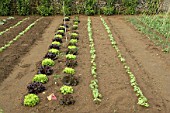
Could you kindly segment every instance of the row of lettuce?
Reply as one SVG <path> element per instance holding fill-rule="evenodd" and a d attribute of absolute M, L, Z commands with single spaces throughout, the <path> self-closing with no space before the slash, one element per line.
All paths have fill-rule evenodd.
<path fill-rule="evenodd" d="M 32 23 L 26 28 L 22 31 L 15 37 L 3 46 L 1 47 L 0 48 L 0 53 L 7 49 L 7 48 L 11 46 L 11 44 L 12 44 L 20 38 L 22 37 L 20 36 L 22 36 L 27 32 L 39 21 L 44 17 L 40 17 L 42 18 L 39 18 Z M 17 27 L 19 25 L 25 21 L 29 19 L 29 18 L 30 17 L 26 18 L 20 21 L 16 24 L 13 26 L 9 28 L 4 31 L 0 32 L 0 36 L 1 35 L 13 28 Z"/>
<path fill-rule="evenodd" d="M 120 61 L 120 63 L 121 61 L 123 65 L 126 72 L 129 76 L 130 80 L 130 83 L 133 88 L 134 92 L 135 92 L 137 97 L 138 97 L 138 104 L 142 106 L 149 107 L 148 100 L 144 95 L 136 80 L 136 78 L 132 71 L 128 65 L 126 61 L 125 57 L 123 57 L 123 56 L 120 49 L 119 49 L 115 39 L 113 36 L 111 31 L 109 27 L 105 21 L 102 17 L 101 15 L 100 17 L 102 22 L 104 26 L 107 31 L 108 35 L 109 38 L 113 48 L 114 48 L 118 55 L 117 55 Z"/>
<path fill-rule="evenodd" d="M 68 30 L 66 29 L 69 29 L 69 25 L 68 24 L 70 20 L 70 17 L 66 17 L 63 19 L 64 23 L 65 24 L 61 24 L 58 29 L 52 41 L 52 43 L 49 47 L 49 49 L 41 63 L 41 65 L 38 69 L 37 73 L 33 78 L 31 83 L 29 83 L 27 87 L 28 93 L 24 98 L 24 103 L 23 101 L 24 106 L 28 106 L 32 107 L 36 105 L 40 102 L 40 98 L 39 98 L 38 94 L 44 92 L 47 88 L 43 85 L 49 81 L 49 80 L 48 76 L 53 74 L 54 72 L 54 70 L 53 69 L 58 59 L 63 56 L 61 50 L 64 37 L 67 38 Z M 78 29 L 79 19 L 77 16 L 73 21 L 72 31 L 73 32 L 68 34 L 70 34 L 69 43 L 68 41 L 67 51 L 63 51 L 67 54 L 64 55 L 66 60 L 65 63 L 65 67 L 62 72 L 63 74 L 62 80 L 63 86 L 61 86 L 60 91 L 61 94 L 63 95 L 59 102 L 62 105 L 68 105 L 73 104 L 76 102 L 75 101 L 72 95 L 71 95 L 74 91 L 72 86 L 74 86 L 78 85 L 78 81 L 77 77 L 74 76 L 76 72 L 74 68 L 76 65 L 77 67 L 77 59 L 76 61 L 78 51 L 77 42 L 78 44 L 79 35 L 77 31 L 73 31 Z"/>

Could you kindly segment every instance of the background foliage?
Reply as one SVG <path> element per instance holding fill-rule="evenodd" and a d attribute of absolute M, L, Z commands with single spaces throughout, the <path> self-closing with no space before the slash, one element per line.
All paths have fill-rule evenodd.
<path fill-rule="evenodd" d="M 65 12 L 66 15 L 79 14 L 84 14 L 88 15 L 101 14 L 109 15 L 118 14 L 122 14 L 131 15 L 141 13 L 151 14 L 155 14 L 158 13 L 161 4 L 163 0 L 5 0 L 0 0 L 0 15 L 16 15 L 16 14 L 20 15 L 39 14 L 45 16 L 60 14 L 64 14 L 62 13 Z M 63 1 L 65 2 L 64 11 L 63 9 Z"/>

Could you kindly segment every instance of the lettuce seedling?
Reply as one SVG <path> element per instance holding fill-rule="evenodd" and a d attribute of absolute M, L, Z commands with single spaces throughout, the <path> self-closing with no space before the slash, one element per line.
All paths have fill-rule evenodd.
<path fill-rule="evenodd" d="M 62 39 L 64 37 L 62 35 L 58 34 L 56 34 L 54 38 L 57 38 Z"/>
<path fill-rule="evenodd" d="M 51 59 L 47 58 L 42 61 L 42 66 L 54 66 L 55 64 L 55 62 Z"/>
<path fill-rule="evenodd" d="M 65 95 L 68 94 L 72 94 L 73 92 L 73 88 L 71 86 L 67 86 L 65 85 L 60 88 L 60 92 Z"/>
<path fill-rule="evenodd" d="M 71 39 L 77 39 L 78 35 L 77 33 L 71 33 Z"/>
<path fill-rule="evenodd" d="M 43 85 L 42 83 L 38 82 L 32 82 L 34 83 L 30 83 L 27 87 L 28 91 L 28 93 L 36 94 L 41 93 L 46 89 Z"/>
<path fill-rule="evenodd" d="M 74 21 L 74 25 L 78 25 L 78 24 L 77 20 L 75 23 Z"/>
<path fill-rule="evenodd" d="M 66 67 L 63 71 L 64 73 L 74 75 L 75 74 L 75 70 L 72 68 Z"/>
<path fill-rule="evenodd" d="M 77 30 L 78 29 L 78 25 L 73 25 L 72 29 L 75 30 Z"/>
<path fill-rule="evenodd" d="M 52 45 L 56 45 L 60 46 L 62 44 L 60 42 L 56 41 L 52 42 Z"/>
<path fill-rule="evenodd" d="M 33 81 L 33 82 L 37 82 L 46 83 L 48 81 L 48 77 L 44 74 L 38 74 L 34 76 Z"/>
<path fill-rule="evenodd" d="M 71 54 L 67 54 L 66 57 L 66 59 L 73 60 L 77 59 L 76 58 L 76 55 Z"/>
<path fill-rule="evenodd" d="M 40 100 L 38 96 L 34 94 L 29 94 L 25 96 L 24 101 L 24 105 L 27 106 L 32 107 L 38 104 Z"/>
<path fill-rule="evenodd" d="M 70 45 L 76 45 L 78 41 L 77 39 L 71 39 L 69 42 Z"/>
<path fill-rule="evenodd" d="M 59 55 L 60 51 L 56 49 L 51 49 L 49 50 L 48 51 L 48 52 L 58 55 Z"/>

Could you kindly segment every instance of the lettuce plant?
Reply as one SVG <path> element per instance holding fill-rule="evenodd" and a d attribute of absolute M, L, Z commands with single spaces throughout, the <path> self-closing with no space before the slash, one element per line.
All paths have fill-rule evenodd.
<path fill-rule="evenodd" d="M 76 55 L 71 54 L 67 54 L 66 57 L 66 59 L 73 60 L 77 59 L 76 58 Z"/>
<path fill-rule="evenodd" d="M 72 29 L 75 30 L 77 30 L 78 29 L 78 25 L 73 25 Z"/>
<path fill-rule="evenodd" d="M 77 39 L 71 39 L 69 42 L 70 45 L 76 45 L 78 41 Z"/>
<path fill-rule="evenodd" d="M 74 75 L 75 74 L 75 70 L 72 68 L 67 67 L 62 71 L 67 74 Z"/>
<path fill-rule="evenodd" d="M 58 55 L 59 55 L 60 51 L 56 49 L 51 49 L 49 50 L 48 51 L 48 52 Z"/>
<path fill-rule="evenodd" d="M 73 88 L 70 86 L 63 85 L 60 89 L 60 92 L 65 95 L 68 94 L 72 94 L 73 92 Z"/>
<path fill-rule="evenodd" d="M 54 38 L 57 38 L 62 39 L 64 37 L 62 35 L 58 34 L 56 34 Z"/>
<path fill-rule="evenodd" d="M 60 46 L 62 44 L 60 42 L 56 41 L 52 42 L 52 45 L 56 45 Z"/>
<path fill-rule="evenodd" d="M 42 61 L 42 66 L 54 66 L 55 64 L 55 62 L 51 59 L 47 58 Z"/>
<path fill-rule="evenodd" d="M 34 83 L 30 83 L 27 87 L 28 91 L 28 93 L 37 94 L 42 92 L 46 89 L 41 82 L 32 82 Z"/>
<path fill-rule="evenodd" d="M 78 25 L 78 24 L 77 20 L 75 23 L 74 21 L 74 25 Z"/>
<path fill-rule="evenodd" d="M 29 94 L 25 96 L 24 101 L 24 105 L 27 106 L 32 107 L 38 104 L 40 100 L 38 96 L 34 94 Z"/>
<path fill-rule="evenodd" d="M 71 39 L 78 39 L 78 34 L 76 33 L 71 33 Z"/>
<path fill-rule="evenodd" d="M 44 74 L 38 74 L 33 77 L 33 82 L 37 82 L 46 83 L 48 81 L 48 77 Z"/>

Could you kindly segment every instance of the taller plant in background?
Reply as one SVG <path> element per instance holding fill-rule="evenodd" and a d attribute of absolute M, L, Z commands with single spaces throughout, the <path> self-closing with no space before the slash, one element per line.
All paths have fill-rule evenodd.
<path fill-rule="evenodd" d="M 5 16 L 6 15 L 10 15 L 10 4 L 11 0 L 0 0 L 0 15 Z"/>
<path fill-rule="evenodd" d="M 60 8 L 61 10 L 61 14 L 64 14 L 65 12 L 65 16 L 70 15 L 72 14 L 72 10 L 71 12 L 72 8 L 71 7 L 73 2 L 75 1 L 73 0 L 60 0 L 60 4 L 62 4 L 61 8 Z M 63 4 L 64 1 L 64 6 Z M 64 7 L 64 8 L 63 9 L 63 7 Z"/>
<path fill-rule="evenodd" d="M 128 14 L 132 15 L 136 13 L 136 8 L 138 4 L 138 0 L 122 0 L 124 7 L 125 7 L 124 14 Z"/>
<path fill-rule="evenodd" d="M 22 16 L 29 15 L 30 11 L 30 0 L 17 0 L 17 10 L 19 15 L 24 15 Z"/>
<path fill-rule="evenodd" d="M 43 16 L 48 16 L 53 14 L 53 6 L 51 5 L 52 1 L 50 0 L 40 0 L 40 4 L 41 5 L 37 6 L 38 13 Z"/>
<path fill-rule="evenodd" d="M 146 10 L 145 13 L 150 14 L 154 14 L 158 13 L 158 8 L 159 10 L 161 0 L 147 0 L 146 4 L 147 8 L 147 12 Z"/>
<path fill-rule="evenodd" d="M 85 14 L 88 15 L 93 15 L 97 13 L 97 0 L 86 0 L 85 3 Z"/>
<path fill-rule="evenodd" d="M 102 10 L 103 14 L 108 15 L 112 15 L 114 12 L 114 6 L 115 0 L 106 0 L 106 6 L 102 8 Z"/>

